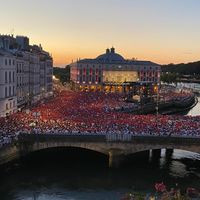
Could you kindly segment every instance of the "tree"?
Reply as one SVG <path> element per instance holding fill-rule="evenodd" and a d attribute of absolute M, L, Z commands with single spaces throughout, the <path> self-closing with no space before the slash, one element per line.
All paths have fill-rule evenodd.
<path fill-rule="evenodd" d="M 177 82 L 178 77 L 177 74 L 173 73 L 163 73 L 161 76 L 161 81 L 167 83 L 173 83 Z"/>
<path fill-rule="evenodd" d="M 54 67 L 53 72 L 54 76 L 59 79 L 62 84 L 66 82 L 66 83 L 70 82 L 70 65 L 68 65 L 64 68 Z"/>
<path fill-rule="evenodd" d="M 177 73 L 183 75 L 190 75 L 194 76 L 194 74 L 198 76 L 199 78 L 200 74 L 200 61 L 196 62 L 193 62 L 185 64 L 183 63 L 179 64 L 175 64 L 163 65 L 162 68 L 161 68 L 163 72 Z"/>

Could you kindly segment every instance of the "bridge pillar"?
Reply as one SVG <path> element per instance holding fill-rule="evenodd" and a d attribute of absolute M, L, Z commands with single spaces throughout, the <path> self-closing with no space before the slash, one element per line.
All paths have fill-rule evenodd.
<path fill-rule="evenodd" d="M 165 164 L 167 169 L 169 169 L 171 165 L 172 161 L 173 149 L 166 149 L 165 152 Z"/>
<path fill-rule="evenodd" d="M 166 150 L 165 154 L 166 158 L 171 158 L 174 150 L 172 149 L 166 149 Z"/>
<path fill-rule="evenodd" d="M 123 156 L 117 152 L 113 151 L 109 151 L 109 168 L 118 168 L 119 167 L 122 160 L 123 160 Z"/>
<path fill-rule="evenodd" d="M 158 158 L 159 157 L 160 159 L 161 153 L 161 149 L 153 149 L 152 152 L 152 156 Z"/>

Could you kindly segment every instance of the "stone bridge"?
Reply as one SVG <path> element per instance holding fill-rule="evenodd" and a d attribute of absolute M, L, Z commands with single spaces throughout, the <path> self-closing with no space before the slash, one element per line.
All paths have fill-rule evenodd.
<path fill-rule="evenodd" d="M 20 134 L 18 141 L 11 144 L 0 149 L 0 164 L 3 164 L 23 156 L 28 156 L 29 153 L 49 148 L 64 147 L 74 147 L 86 149 L 98 152 L 107 155 L 110 168 L 111 167 L 117 167 L 126 155 L 149 150 L 166 149 L 179 149 L 193 152 L 200 153 L 200 138 L 194 137 L 189 137 L 155 136 L 133 136 L 129 137 L 129 140 L 116 139 L 111 141 L 104 135 L 75 135 L 39 134 Z"/>

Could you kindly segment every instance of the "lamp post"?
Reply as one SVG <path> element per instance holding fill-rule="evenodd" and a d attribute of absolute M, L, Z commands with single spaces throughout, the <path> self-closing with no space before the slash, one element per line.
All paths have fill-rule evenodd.
<path fill-rule="evenodd" d="M 42 87 L 42 99 L 43 101 L 45 94 L 44 96 L 45 92 L 45 88 L 43 87 Z"/>
<path fill-rule="evenodd" d="M 26 99 L 28 107 L 30 106 L 30 96 L 29 91 L 26 95 Z"/>
<path fill-rule="evenodd" d="M 139 89 L 140 95 L 140 101 L 141 113 L 143 113 L 143 107 L 142 103 L 144 102 L 142 102 L 143 96 L 142 98 L 143 93 L 142 95 L 143 92 L 141 84 Z"/>
<path fill-rule="evenodd" d="M 158 85 L 156 86 L 155 87 L 157 93 L 156 100 L 156 108 L 155 106 L 156 110 L 156 118 L 157 130 L 158 132 L 158 121 L 159 107 L 159 89 Z"/>
<path fill-rule="evenodd" d="M 158 117 L 159 111 L 159 89 L 157 85 L 157 96 L 156 100 L 157 98 L 156 103 L 156 114 Z"/>

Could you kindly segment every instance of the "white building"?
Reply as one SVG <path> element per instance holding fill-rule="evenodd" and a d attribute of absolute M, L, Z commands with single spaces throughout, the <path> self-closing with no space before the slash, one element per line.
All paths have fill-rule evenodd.
<path fill-rule="evenodd" d="M 52 90 L 53 62 L 52 58 L 49 53 L 44 51 L 41 46 L 34 45 L 32 46 L 29 45 L 29 38 L 22 36 L 17 36 L 15 39 L 13 36 L 5 35 L 0 35 L 0 75 L 0 117 L 5 116 L 17 111 L 26 106 L 36 103 L 44 98 L 48 97 L 52 95 Z"/>
<path fill-rule="evenodd" d="M 52 91 L 53 85 L 52 81 L 53 71 L 53 61 L 51 57 L 48 52 L 44 51 L 41 46 L 37 46 L 33 45 L 35 46 L 31 46 L 31 51 L 33 56 L 34 54 L 35 58 L 35 65 L 31 67 L 35 68 L 34 69 L 34 72 L 31 74 L 34 76 L 33 87 L 34 85 L 33 90 L 35 90 L 36 93 L 33 92 L 34 96 L 37 96 L 37 99 L 42 99 L 44 98 L 52 95 Z"/>
<path fill-rule="evenodd" d="M 16 86 L 16 60 L 14 56 L 8 52 L 4 50 L 1 49 L 0 52 L 0 116 L 2 116 L 4 117 L 17 111 L 17 105 Z"/>

